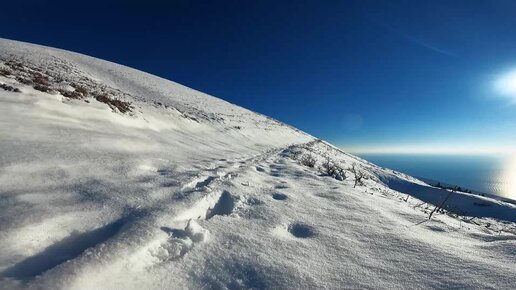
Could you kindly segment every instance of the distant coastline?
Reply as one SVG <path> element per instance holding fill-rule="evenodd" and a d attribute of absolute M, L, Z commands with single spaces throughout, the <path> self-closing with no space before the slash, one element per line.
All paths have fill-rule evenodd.
<path fill-rule="evenodd" d="M 418 178 L 430 184 L 436 186 L 439 182 L 442 186 L 449 187 L 461 187 L 462 191 L 470 191 L 474 194 L 495 197 L 501 200 L 507 201 L 512 203 L 516 203 L 516 198 L 509 195 L 505 190 L 507 181 L 503 179 L 502 175 L 505 160 L 499 156 L 458 155 L 392 154 L 356 154 L 360 157 L 380 166 L 393 169 L 410 175 Z"/>
<path fill-rule="evenodd" d="M 413 176 L 419 179 L 432 186 L 437 187 L 444 188 L 452 190 L 455 189 L 459 191 L 476 195 L 484 196 L 487 197 L 492 198 L 516 205 L 516 200 L 508 198 L 494 194 L 482 192 L 467 188 L 463 186 L 455 184 L 450 184 L 443 182 L 423 177 Z"/>

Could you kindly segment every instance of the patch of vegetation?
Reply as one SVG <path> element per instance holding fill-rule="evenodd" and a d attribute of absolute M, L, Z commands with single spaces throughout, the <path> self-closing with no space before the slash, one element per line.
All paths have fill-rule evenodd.
<path fill-rule="evenodd" d="M 436 187 L 449 190 L 463 192 L 468 193 L 472 193 L 472 191 L 471 190 L 464 188 L 459 187 L 461 186 L 450 186 L 442 185 L 439 181 L 438 183 L 434 185 Z"/>
<path fill-rule="evenodd" d="M 59 91 L 64 97 L 72 99 L 81 99 L 84 97 L 81 94 L 76 91 L 71 91 L 61 90 Z"/>
<path fill-rule="evenodd" d="M 366 178 L 366 173 L 364 169 L 359 165 L 357 163 L 353 163 L 351 167 L 348 169 L 354 176 L 354 189 L 357 185 L 362 186 L 363 184 L 363 179 Z"/>
<path fill-rule="evenodd" d="M 0 67 L 0 76 L 9 76 L 13 73 L 7 68 L 2 67 L 1 69 Z"/>
<path fill-rule="evenodd" d="M 36 90 L 47 93 L 51 91 L 53 90 L 49 87 L 44 85 L 38 84 L 36 84 L 32 87 Z"/>
<path fill-rule="evenodd" d="M 88 94 L 88 92 L 86 88 L 81 86 L 77 86 L 76 88 L 75 86 L 75 92 L 82 95 L 82 96 L 86 97 Z"/>
<path fill-rule="evenodd" d="M 346 177 L 345 170 L 343 166 L 342 167 L 340 163 L 334 161 L 328 156 L 327 155 L 325 160 L 322 164 L 320 169 L 323 174 L 330 176 L 338 180 L 344 180 Z"/>
<path fill-rule="evenodd" d="M 33 82 L 29 79 L 19 76 L 18 77 L 17 75 L 16 80 L 22 84 L 27 85 L 31 85 L 32 83 Z"/>
<path fill-rule="evenodd" d="M 98 101 L 109 105 L 112 109 L 116 108 L 119 112 L 123 113 L 130 112 L 131 110 L 131 104 L 128 102 L 122 101 L 118 99 L 111 98 L 109 95 L 105 94 L 96 94 L 94 98 Z"/>
<path fill-rule="evenodd" d="M 22 62 L 15 58 L 11 58 L 5 62 L 6 65 L 10 67 L 14 70 L 24 70 L 24 66 L 23 66 Z"/>
<path fill-rule="evenodd" d="M 9 76 L 15 79 L 21 84 L 31 86 L 36 90 L 47 93 L 58 91 L 66 98 L 70 99 L 83 100 L 89 104 L 88 98 L 93 98 L 100 102 L 107 104 L 113 111 L 117 111 L 121 113 L 131 112 L 133 108 L 130 103 L 117 98 L 128 95 L 119 90 L 110 88 L 99 84 L 93 80 L 81 75 L 79 71 L 76 71 L 65 63 L 56 62 L 48 66 L 36 65 L 29 62 L 23 59 L 14 56 L 6 58 L 0 58 L 0 76 Z M 2 85 L 2 89 L 10 91 L 19 92 L 19 89 L 9 86 Z M 63 87 L 72 86 L 74 89 L 70 91 Z M 60 73 L 66 70 L 66 74 Z"/>
<path fill-rule="evenodd" d="M 32 82 L 34 83 L 41 86 L 49 87 L 50 85 L 49 80 L 47 76 L 43 75 L 40 73 L 34 73 Z"/>
<path fill-rule="evenodd" d="M 5 84 L 0 84 L 0 88 L 4 89 L 5 91 L 14 92 L 22 92 L 19 89 Z"/>
<path fill-rule="evenodd" d="M 300 163 L 305 166 L 312 168 L 314 168 L 316 163 L 316 158 L 314 157 L 310 154 L 303 154 L 299 159 Z"/>

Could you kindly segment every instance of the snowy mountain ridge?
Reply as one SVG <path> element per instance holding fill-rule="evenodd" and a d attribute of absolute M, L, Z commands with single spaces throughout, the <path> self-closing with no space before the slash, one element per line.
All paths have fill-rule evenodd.
<path fill-rule="evenodd" d="M 516 206 L 492 198 L 435 188 L 413 177 L 374 165 L 283 123 L 167 80 L 117 64 L 66 51 L 8 40 L 0 39 L 0 263 L 0 289 L 195 289 L 422 288 L 515 288 Z"/>

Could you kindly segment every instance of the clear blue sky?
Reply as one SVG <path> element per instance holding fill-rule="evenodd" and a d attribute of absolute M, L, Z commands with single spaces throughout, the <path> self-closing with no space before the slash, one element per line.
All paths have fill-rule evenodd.
<path fill-rule="evenodd" d="M 1 4 L 0 37 L 42 44 L 83 53 L 130 66 L 170 79 L 245 107 L 271 116 L 353 151 L 482 150 L 488 147 L 516 148 L 516 2 L 487 0 L 419 1 L 103 1 L 30 1 L 5 1 Z"/>

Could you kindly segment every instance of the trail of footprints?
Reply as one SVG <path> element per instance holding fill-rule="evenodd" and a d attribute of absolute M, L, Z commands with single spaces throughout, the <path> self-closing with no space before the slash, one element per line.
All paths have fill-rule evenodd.
<path fill-rule="evenodd" d="M 211 192 L 216 187 L 211 184 L 219 180 L 228 180 L 235 177 L 236 173 L 228 173 L 218 172 L 217 175 L 200 176 L 183 186 L 182 191 L 185 192 L 204 191 L 209 193 L 202 198 L 190 208 L 176 216 L 175 222 L 187 223 L 183 228 L 175 228 L 163 227 L 161 228 L 168 236 L 167 240 L 162 243 L 156 248 L 148 250 L 162 262 L 179 259 L 184 256 L 198 244 L 204 242 L 209 239 L 209 231 L 201 227 L 197 221 L 202 220 L 208 220 L 218 216 L 226 216 L 231 215 L 237 206 L 238 201 L 240 206 L 250 206 L 260 204 L 264 202 L 253 198 L 243 201 L 239 197 L 235 196 L 228 191 L 224 191 Z M 312 226 L 297 222 L 289 223 L 286 229 L 294 238 L 308 238 L 315 235 L 315 231 Z M 271 173 L 267 173 L 265 169 L 261 166 L 255 166 L 256 171 L 276 177 L 281 175 L 282 164 L 271 164 Z M 270 196 L 277 201 L 285 201 L 289 198 L 285 193 L 275 192 Z M 285 189 L 289 188 L 285 181 L 280 181 L 280 183 L 273 188 L 277 189 Z"/>
<path fill-rule="evenodd" d="M 207 192 L 207 194 L 189 208 L 177 215 L 174 220 L 174 223 L 185 224 L 184 228 L 179 228 L 161 227 L 161 230 L 165 232 L 168 236 L 166 240 L 153 247 L 148 248 L 149 253 L 161 262 L 180 259 L 196 246 L 195 245 L 206 241 L 209 237 L 209 231 L 203 228 L 197 221 L 200 220 L 208 220 L 216 216 L 226 216 L 232 214 L 236 204 L 237 198 L 228 191 L 213 191 L 216 186 L 215 183 L 232 179 L 238 175 L 237 173 L 224 171 L 228 168 L 237 169 L 244 166 L 246 160 L 228 163 L 224 158 L 218 161 L 225 162 L 228 166 L 218 164 L 213 168 L 206 170 L 207 174 L 201 174 L 186 184 L 181 189 L 181 193 L 186 195 L 196 192 Z M 249 201 L 248 205 L 253 203 Z"/>
<path fill-rule="evenodd" d="M 199 175 L 186 184 L 181 188 L 180 193 L 184 196 L 194 192 L 207 192 L 207 194 L 191 207 L 184 212 L 179 214 L 174 220 L 174 224 L 183 226 L 173 228 L 164 226 L 159 229 L 166 234 L 166 238 L 156 240 L 137 253 L 133 258 L 139 259 L 144 252 L 152 257 L 154 261 L 147 265 L 151 267 L 166 261 L 177 260 L 184 256 L 198 244 L 202 243 L 209 239 L 210 232 L 201 226 L 197 221 L 211 219 L 217 216 L 227 216 L 232 214 L 238 202 L 241 207 L 263 204 L 263 202 L 254 198 L 243 200 L 227 191 L 213 191 L 215 182 L 229 180 L 237 176 L 237 173 L 223 171 L 229 167 L 220 165 L 207 171 L 204 175 Z M 82 234 L 73 236 L 55 244 L 36 255 L 29 257 L 0 273 L 0 277 L 10 277 L 24 281 L 28 281 L 64 263 L 77 257 L 116 236 L 123 226 L 129 226 L 134 217 L 124 217 L 112 223 Z M 307 238 L 314 235 L 313 227 L 300 223 L 290 223 L 287 229 L 290 234 L 297 238 Z M 270 164 L 271 172 L 267 173 L 263 167 L 259 166 L 255 167 L 256 171 L 276 177 L 280 177 L 280 172 L 283 164 Z M 253 158 L 229 163 L 230 169 L 236 169 L 247 166 Z M 271 198 L 277 201 L 286 201 L 289 197 L 284 193 L 274 192 Z M 174 175 L 171 169 L 159 169 L 155 172 L 164 177 Z M 288 188 L 285 181 L 281 181 L 274 189 L 284 189 Z M 174 187 L 179 185 L 176 180 L 166 182 L 166 187 Z"/>
<path fill-rule="evenodd" d="M 315 235 L 315 231 L 313 227 L 300 222 L 293 222 L 289 223 L 286 230 L 295 238 L 309 238 Z M 282 175 L 283 164 L 277 160 L 269 166 L 271 169 L 271 176 L 276 177 L 281 177 Z M 274 192 L 272 195 L 272 199 L 280 201 L 285 201 L 289 198 L 287 195 L 279 192 Z M 276 189 L 285 189 L 289 188 L 284 181 L 280 181 L 282 182 L 274 187 Z"/>

